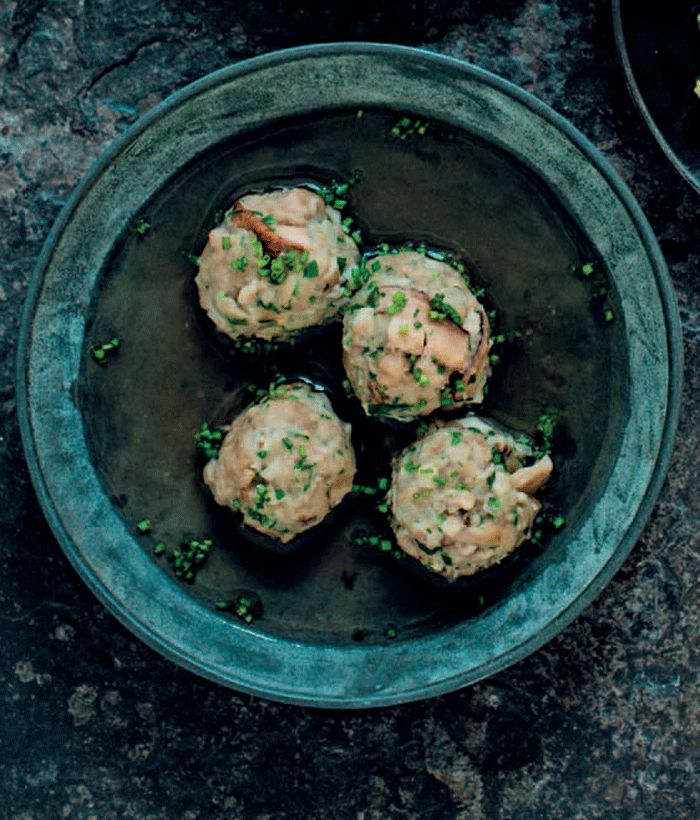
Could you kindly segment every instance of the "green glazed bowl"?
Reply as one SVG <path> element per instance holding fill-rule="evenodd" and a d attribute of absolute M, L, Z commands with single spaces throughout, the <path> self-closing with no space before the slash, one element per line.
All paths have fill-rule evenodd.
<path fill-rule="evenodd" d="M 208 679 L 264 698 L 323 707 L 362 708 L 422 699 L 465 686 L 520 660 L 556 635 L 597 596 L 631 551 L 656 500 L 667 466 L 678 413 L 681 365 L 679 320 L 669 277 L 652 232 L 629 192 L 604 158 L 566 121 L 516 86 L 463 62 L 407 47 L 354 43 L 297 48 L 248 60 L 206 77 L 161 103 L 118 140 L 79 186 L 54 227 L 37 266 L 24 313 L 18 365 L 21 426 L 28 465 L 44 512 L 66 555 L 99 600 L 138 637 L 172 660 Z M 193 436 L 204 422 L 222 421 L 240 405 L 246 382 L 264 383 L 275 371 L 323 384 L 354 426 L 363 481 L 375 479 L 410 434 L 364 418 L 343 396 L 339 327 L 334 324 L 285 349 L 252 356 L 226 350 L 198 309 L 191 255 L 200 253 L 216 214 L 247 190 L 306 182 L 322 185 L 356 176 L 347 207 L 366 244 L 418 242 L 460 255 L 496 317 L 496 331 L 516 337 L 502 345 L 487 401 L 478 411 L 517 432 L 533 434 L 539 414 L 550 408 L 558 417 L 553 477 L 543 494 L 546 505 L 567 523 L 543 543 L 523 545 L 509 562 L 462 585 L 441 589 L 363 539 L 380 527 L 373 496 L 355 494 L 324 527 L 310 532 L 293 555 L 277 554 L 244 533 L 208 497 Z M 213 542 L 207 561 L 190 583 L 178 576 L 171 556 L 186 534 Z M 217 604 L 242 598 L 254 600 L 256 618 L 249 623 Z M 100 365 L 91 356 L 92 347 L 118 337 L 119 350 Z"/>

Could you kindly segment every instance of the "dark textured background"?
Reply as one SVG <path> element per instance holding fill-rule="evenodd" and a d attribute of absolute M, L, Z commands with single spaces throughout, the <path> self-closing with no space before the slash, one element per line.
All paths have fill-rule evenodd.
<path fill-rule="evenodd" d="M 0 0 L 0 819 L 138 820 L 502 820 L 539 818 L 641 820 L 700 817 L 700 542 L 698 358 L 699 354 L 698 195 L 677 176 L 645 130 L 627 92 L 614 41 L 608 0 L 508 0 L 375 2 L 368 13 L 349 3 L 224 2 L 128 0 Z M 265 702 L 198 679 L 151 652 L 108 615 L 71 569 L 45 524 L 31 487 L 19 443 L 13 376 L 19 318 L 27 283 L 49 229 L 69 193 L 106 146 L 150 107 L 183 85 L 231 62 L 282 47 L 346 38 L 411 44 L 470 61 L 514 81 L 565 115 L 603 152 L 630 187 L 655 231 L 675 282 L 684 330 L 686 383 L 679 432 L 668 480 L 638 546 L 601 597 L 555 640 L 519 664 L 477 685 L 430 701 L 369 712 L 326 712 Z"/>

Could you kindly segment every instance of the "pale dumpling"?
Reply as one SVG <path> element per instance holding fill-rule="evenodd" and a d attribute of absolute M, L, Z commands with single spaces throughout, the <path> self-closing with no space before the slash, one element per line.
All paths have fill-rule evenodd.
<path fill-rule="evenodd" d="M 490 372 L 490 333 L 487 315 L 459 272 L 448 263 L 417 251 L 401 251 L 377 257 L 367 263 L 368 278 L 344 312 L 343 363 L 352 389 L 368 414 L 404 420 L 427 415 L 438 409 L 450 409 L 482 401 L 486 382 Z"/>
<path fill-rule="evenodd" d="M 286 542 L 319 523 L 352 489 L 356 466 L 349 425 L 338 418 L 327 396 L 304 383 L 296 382 L 275 387 L 266 398 L 244 409 L 228 428 L 217 458 L 210 460 L 204 468 L 204 479 L 218 503 L 240 513 L 244 523 L 262 533 Z"/>
<path fill-rule="evenodd" d="M 542 505 L 533 495 L 549 480 L 554 465 L 548 454 L 535 459 L 532 449 L 525 439 L 497 429 L 479 417 L 469 415 L 458 420 L 436 423 L 417 441 L 404 450 L 394 461 L 392 479 L 388 496 L 392 524 L 398 546 L 432 572 L 450 581 L 473 574 L 500 561 L 530 536 L 533 523 Z"/>
<path fill-rule="evenodd" d="M 359 263 L 359 251 L 355 242 L 347 233 L 338 210 L 326 204 L 322 196 L 309 189 L 300 187 L 244 196 L 226 213 L 220 226 L 213 229 L 201 254 L 196 281 L 201 305 L 219 331 L 232 338 L 254 337 L 266 340 L 288 340 L 305 328 L 326 324 L 338 317 L 348 273 Z"/>

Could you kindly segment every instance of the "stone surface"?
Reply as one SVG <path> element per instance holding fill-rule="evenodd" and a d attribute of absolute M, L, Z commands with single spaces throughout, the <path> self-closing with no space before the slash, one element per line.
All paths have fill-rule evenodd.
<path fill-rule="evenodd" d="M 0 819 L 272 820 L 531 820 L 632 820 L 694 818 L 700 815 L 700 637 L 700 497 L 694 480 L 700 470 L 700 329 L 698 195 L 679 179 L 644 128 L 627 92 L 613 39 L 610 4 L 604 0 L 523 0 L 385 3 L 364 14 L 338 2 L 206 4 L 197 0 L 94 0 L 8 0 L 0 9 L 0 686 Z M 160 99 L 198 77 L 243 58 L 291 45 L 342 39 L 405 43 L 466 59 L 516 82 L 565 115 L 603 152 L 630 187 L 655 231 L 673 278 L 683 322 L 686 378 L 678 437 L 665 487 L 636 549 L 603 594 L 560 636 L 519 664 L 470 688 L 425 702 L 368 712 L 328 712 L 271 703 L 222 689 L 172 665 L 135 639 L 103 609 L 72 569 L 47 528 L 30 483 L 20 446 L 13 383 L 17 335 L 26 284 L 53 222 L 74 186 L 109 143 Z"/>

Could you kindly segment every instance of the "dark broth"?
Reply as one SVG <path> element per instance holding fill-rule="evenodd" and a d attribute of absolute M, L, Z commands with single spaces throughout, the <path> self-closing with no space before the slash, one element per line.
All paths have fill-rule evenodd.
<path fill-rule="evenodd" d="M 154 522 L 153 532 L 140 537 L 148 551 L 160 540 L 172 550 L 185 533 L 215 540 L 212 555 L 188 589 L 208 607 L 248 589 L 260 597 L 265 615 L 250 628 L 294 640 L 330 644 L 386 640 L 387 628 L 394 627 L 399 641 L 477 614 L 545 562 L 558 560 L 556 539 L 542 551 L 524 544 L 510 563 L 447 595 L 386 554 L 356 544 L 356 536 L 376 531 L 375 499 L 360 495 L 291 557 L 275 555 L 241 536 L 227 512 L 215 506 L 201 480 L 202 459 L 192 438 L 203 422 L 219 421 L 244 400 L 244 386 L 252 380 L 262 385 L 274 370 L 307 377 L 329 389 L 341 412 L 353 422 L 364 481 L 387 473 L 389 458 L 412 435 L 365 418 L 342 399 L 339 325 L 331 326 L 290 348 L 255 357 L 227 353 L 214 339 L 198 308 L 193 265 L 186 255 L 200 253 L 216 215 L 247 191 L 301 183 L 325 184 L 358 176 L 346 209 L 362 232 L 366 250 L 382 240 L 395 246 L 408 241 L 455 253 L 468 264 L 472 285 L 486 288 L 486 304 L 497 312 L 496 332 L 523 331 L 524 337 L 502 345 L 483 413 L 515 431 L 533 434 L 538 416 L 551 406 L 560 421 L 555 475 L 542 495 L 575 528 L 599 490 L 599 480 L 614 454 L 615 433 L 610 421 L 623 415 L 626 363 L 615 360 L 613 339 L 623 328 L 605 323 L 600 308 L 592 304 L 589 284 L 569 270 L 572 263 L 598 260 L 582 233 L 535 177 L 499 150 L 438 122 L 403 140 L 391 135 L 397 112 L 366 109 L 360 118 L 355 111 L 321 113 L 312 119 L 292 120 L 216 147 L 171 180 L 141 214 L 149 229 L 127 232 L 106 269 L 87 338 L 88 347 L 116 336 L 122 341 L 118 355 L 99 367 L 87 356 L 80 399 L 95 463 L 106 488 L 132 530 L 145 517 Z M 165 573 L 172 573 L 168 560 L 154 558 Z"/>

